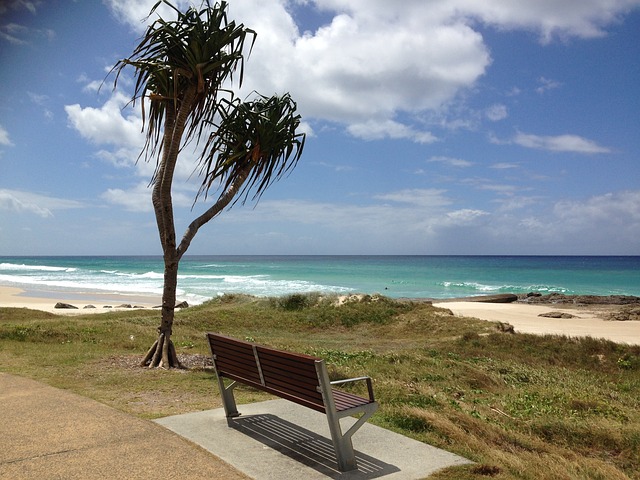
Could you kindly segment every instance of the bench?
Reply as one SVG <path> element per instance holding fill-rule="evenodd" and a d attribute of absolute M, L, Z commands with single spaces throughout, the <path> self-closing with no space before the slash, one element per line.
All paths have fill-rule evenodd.
<path fill-rule="evenodd" d="M 230 427 L 232 418 L 239 416 L 233 392 L 238 382 L 269 393 L 320 412 L 326 415 L 338 465 L 340 471 L 349 471 L 357 468 L 351 437 L 368 419 L 378 407 L 378 403 L 374 400 L 371 378 L 361 377 L 331 382 L 324 360 L 309 355 L 287 352 L 213 333 L 207 333 L 226 417 Z M 356 381 L 365 381 L 368 389 L 368 399 L 332 387 Z M 341 426 L 340 418 L 361 414 L 355 423 L 343 434 Z"/>

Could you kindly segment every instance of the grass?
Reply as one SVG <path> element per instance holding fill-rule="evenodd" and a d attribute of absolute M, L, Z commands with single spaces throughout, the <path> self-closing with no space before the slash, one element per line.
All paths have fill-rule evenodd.
<path fill-rule="evenodd" d="M 202 360 L 208 354 L 203 332 L 215 331 L 277 347 L 320 356 L 328 361 L 333 379 L 370 374 L 381 407 L 371 422 L 474 460 L 474 465 L 443 470 L 430 478 L 440 479 L 640 479 L 640 349 L 602 340 L 502 333 L 490 322 L 459 318 L 427 304 L 396 302 L 381 297 L 339 306 L 316 295 L 266 299 L 229 295 L 177 313 L 173 338 L 179 354 Z M 0 370 L 32 378 L 85 395 L 135 415 L 147 418 L 220 407 L 213 371 L 203 364 L 185 371 L 146 370 L 135 366 L 155 338 L 158 312 L 141 310 L 69 317 L 22 309 L 0 309 Z M 264 394 L 247 388 L 238 388 L 239 404 L 266 399 Z"/>

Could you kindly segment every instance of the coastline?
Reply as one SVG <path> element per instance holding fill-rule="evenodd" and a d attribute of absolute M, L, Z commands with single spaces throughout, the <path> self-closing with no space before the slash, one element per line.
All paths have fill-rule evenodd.
<path fill-rule="evenodd" d="M 135 308 L 146 309 L 152 309 L 161 304 L 161 298 L 156 296 L 113 294 L 50 291 L 44 290 L 26 290 L 16 287 L 0 285 L 0 307 L 11 308 L 26 308 L 64 315 L 98 314 L 113 311 L 131 310 Z M 72 305 L 78 308 L 54 308 L 58 302 Z M 89 305 L 96 308 L 84 308 Z M 122 305 L 132 305 L 127 307 Z"/>
<path fill-rule="evenodd" d="M 620 307 L 620 305 L 582 305 L 514 302 L 510 303 L 485 303 L 466 299 L 431 300 L 434 306 L 450 310 L 456 316 L 472 317 L 483 320 L 511 324 L 517 333 L 564 335 L 570 337 L 590 337 L 607 339 L 615 342 L 633 345 L 640 345 L 640 321 L 613 321 L 604 319 L 607 314 Z M 16 287 L 0 285 L 0 307 L 35 309 L 60 315 L 76 315 L 95 314 L 136 309 L 156 309 L 161 303 L 161 298 L 156 296 L 49 291 L 45 290 L 26 290 Z M 572 314 L 574 318 L 547 318 L 539 315 L 558 311 Z M 54 308 L 58 302 L 74 305 L 76 309 Z M 84 308 L 89 304 L 96 308 Z"/>

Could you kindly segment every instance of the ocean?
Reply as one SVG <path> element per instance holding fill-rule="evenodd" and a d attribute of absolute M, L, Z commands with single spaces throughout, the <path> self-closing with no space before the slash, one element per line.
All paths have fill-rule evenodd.
<path fill-rule="evenodd" d="M 379 293 L 392 298 L 426 298 L 441 299 L 502 293 L 549 293 L 640 296 L 640 256 L 242 256 L 186 256 L 181 261 L 177 297 L 194 305 L 227 293 L 241 293 L 259 296 L 280 296 L 295 293 L 314 292 L 343 294 L 358 293 Z M 158 256 L 40 257 L 0 257 L 0 285 L 18 287 L 28 291 L 47 292 L 51 295 L 76 293 L 84 295 L 99 294 L 162 296 L 163 260 Z"/>

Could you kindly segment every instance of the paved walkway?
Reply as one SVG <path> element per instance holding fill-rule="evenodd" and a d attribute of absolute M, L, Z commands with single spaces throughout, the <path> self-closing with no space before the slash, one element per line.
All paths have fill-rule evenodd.
<path fill-rule="evenodd" d="M 223 479 L 236 480 L 249 478 L 210 453 L 170 431 L 150 421 L 136 418 L 95 401 L 29 379 L 0 373 L 0 480 L 100 479 L 189 479 L 202 480 Z"/>
<path fill-rule="evenodd" d="M 153 422 L 134 417 L 90 399 L 25 378 L 0 373 L 0 476 L 0 480 L 83 479 L 216 479 L 231 480 L 253 478 L 258 480 L 347 479 L 418 480 L 444 467 L 469 463 L 466 459 L 367 423 L 353 437 L 359 469 L 345 474 L 338 472 L 324 415 L 282 400 L 275 400 L 239 406 L 242 416 L 235 420 L 234 428 L 229 428 L 222 409 L 212 410 L 168 417 Z"/>

